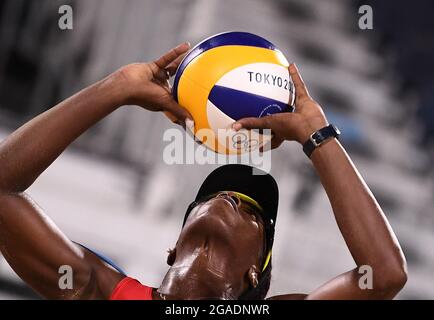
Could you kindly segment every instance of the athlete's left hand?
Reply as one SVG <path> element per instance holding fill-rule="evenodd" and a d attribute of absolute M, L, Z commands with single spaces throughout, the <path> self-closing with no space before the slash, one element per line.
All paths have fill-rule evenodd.
<path fill-rule="evenodd" d="M 287 112 L 275 114 L 260 118 L 245 118 L 238 121 L 233 124 L 233 129 L 237 131 L 242 128 L 249 129 L 271 129 L 274 135 L 271 146 L 274 149 L 281 145 L 283 141 L 287 140 L 292 141 L 296 141 L 302 144 L 306 142 L 312 133 L 328 125 L 327 120 L 321 107 L 310 95 L 306 86 L 295 64 L 290 64 L 289 71 L 294 83 L 296 96 L 295 105 L 295 112 L 291 113 Z"/>

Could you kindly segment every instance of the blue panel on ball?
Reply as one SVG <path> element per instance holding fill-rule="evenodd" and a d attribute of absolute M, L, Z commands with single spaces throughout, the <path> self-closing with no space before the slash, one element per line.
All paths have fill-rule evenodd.
<path fill-rule="evenodd" d="M 211 37 L 203 41 L 193 48 L 185 57 L 181 63 L 176 73 L 173 86 L 172 93 L 174 98 L 178 103 L 178 99 L 177 90 L 179 81 L 182 74 L 185 69 L 192 60 L 202 53 L 206 51 L 216 47 L 232 45 L 249 46 L 264 48 L 272 50 L 276 49 L 275 45 L 263 38 L 259 36 L 250 33 L 244 32 L 225 32 Z"/>
<path fill-rule="evenodd" d="M 282 112 L 291 112 L 295 110 L 286 104 L 276 100 L 261 96 L 225 87 L 215 85 L 211 91 L 208 99 L 220 110 L 231 118 L 237 120 L 248 117 L 261 117 Z"/>

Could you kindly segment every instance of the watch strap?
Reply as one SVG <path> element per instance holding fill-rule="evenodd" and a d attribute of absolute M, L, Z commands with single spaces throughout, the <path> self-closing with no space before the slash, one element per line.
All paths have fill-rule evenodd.
<path fill-rule="evenodd" d="M 340 132 L 338 128 L 332 124 L 331 124 L 327 126 L 311 134 L 311 135 L 308 140 L 304 143 L 303 148 L 303 150 L 308 157 L 310 158 L 313 151 L 322 144 L 327 141 L 333 138 L 338 138 L 340 134 Z"/>

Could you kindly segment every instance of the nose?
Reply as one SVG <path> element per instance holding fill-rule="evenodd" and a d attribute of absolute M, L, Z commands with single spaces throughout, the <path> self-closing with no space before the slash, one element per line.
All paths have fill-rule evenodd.
<path fill-rule="evenodd" d="M 235 205 L 235 206 L 239 208 L 241 204 L 241 200 L 240 199 L 234 192 L 221 192 L 216 196 L 219 197 L 225 197 L 230 198 L 230 199 Z"/>

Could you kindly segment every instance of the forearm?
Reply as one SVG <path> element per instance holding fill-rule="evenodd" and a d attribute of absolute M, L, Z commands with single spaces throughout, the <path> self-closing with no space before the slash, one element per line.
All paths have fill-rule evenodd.
<path fill-rule="evenodd" d="M 0 144 L 0 192 L 21 192 L 27 189 L 44 170 L 78 137 L 84 132 L 100 120 L 118 108 L 122 103 L 122 90 L 115 75 L 109 77 L 85 89 L 28 122 L 12 134 Z"/>
<path fill-rule="evenodd" d="M 349 249 L 357 265 L 370 265 L 373 269 L 374 273 L 391 272 L 395 271 L 400 272 L 401 268 L 405 269 L 405 260 L 398 242 L 385 216 L 376 200 L 343 148 L 337 140 L 332 140 L 314 151 L 312 155 L 312 162 L 319 176 L 331 203 L 336 220 Z"/>

